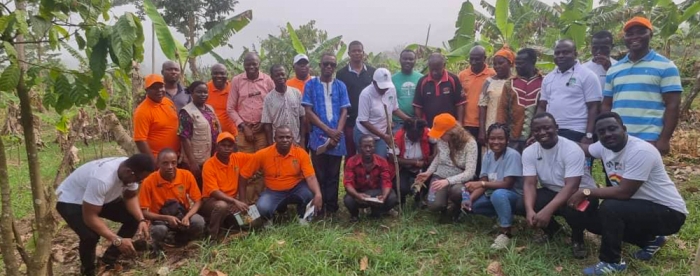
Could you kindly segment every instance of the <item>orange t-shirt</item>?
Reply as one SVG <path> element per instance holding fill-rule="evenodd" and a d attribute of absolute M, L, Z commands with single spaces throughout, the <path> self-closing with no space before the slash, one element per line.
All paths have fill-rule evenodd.
<path fill-rule="evenodd" d="M 471 71 L 471 67 L 464 70 L 459 73 L 459 79 L 463 89 L 463 93 L 466 97 L 466 104 L 464 110 L 464 121 L 461 123 L 465 126 L 474 127 L 479 127 L 479 111 L 478 102 L 485 80 L 496 74 L 495 71 L 486 64 L 484 69 L 480 73 L 476 74 Z"/>
<path fill-rule="evenodd" d="M 141 208 L 149 211 L 153 213 L 159 213 L 161 208 L 168 199 L 177 199 L 188 211 L 190 207 L 189 200 L 196 202 L 201 201 L 201 194 L 194 176 L 190 171 L 182 169 L 177 169 L 175 178 L 170 182 L 162 178 L 158 170 L 156 171 L 143 180 L 139 195 L 139 200 Z"/>
<path fill-rule="evenodd" d="M 243 168 L 239 174 L 245 178 L 250 178 L 257 170 L 262 170 L 266 187 L 271 190 L 278 191 L 282 191 L 289 190 L 295 187 L 299 182 L 307 177 L 315 175 L 309 154 L 298 146 L 293 146 L 285 157 L 278 153 L 274 143 L 273 145 L 256 152 L 251 160 Z"/>
<path fill-rule="evenodd" d="M 238 152 L 230 155 L 228 164 L 224 164 L 215 156 L 212 157 L 205 162 L 202 169 L 203 189 L 203 197 L 210 197 L 211 193 L 218 190 L 229 196 L 233 197 L 237 197 L 239 175 L 241 167 L 249 162 L 253 155 L 254 154 Z"/>
<path fill-rule="evenodd" d="M 179 123 L 176 108 L 173 102 L 169 99 L 165 98 L 159 103 L 154 102 L 150 98 L 146 97 L 143 101 L 137 108 L 134 113 L 133 119 L 134 131 L 134 141 L 146 141 L 150 148 L 153 155 L 156 157 L 161 150 L 167 148 L 171 148 L 176 152 L 180 152 L 180 143 L 178 135 L 178 131 Z"/>
<path fill-rule="evenodd" d="M 301 80 L 299 79 L 295 76 L 288 80 L 286 84 L 299 90 L 303 96 L 304 92 L 305 84 L 312 78 L 311 75 L 308 75 L 306 80 Z"/>
<path fill-rule="evenodd" d="M 226 131 L 237 137 L 238 129 L 233 121 L 229 116 L 226 110 L 227 108 L 227 102 L 230 90 L 230 82 L 227 81 L 226 85 L 223 90 L 220 90 L 215 87 L 212 81 L 210 81 L 207 83 L 209 94 L 206 104 L 210 105 L 214 110 L 220 122 L 222 127 L 222 131 Z"/>

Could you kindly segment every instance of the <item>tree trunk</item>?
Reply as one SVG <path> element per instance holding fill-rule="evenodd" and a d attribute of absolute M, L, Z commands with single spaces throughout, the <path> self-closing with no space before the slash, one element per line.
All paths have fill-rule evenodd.
<path fill-rule="evenodd" d="M 188 32 L 187 36 L 188 44 L 188 49 L 192 49 L 194 46 L 196 37 L 196 26 L 195 21 L 196 19 L 193 13 L 191 16 L 188 16 Z M 196 57 L 192 56 L 188 56 L 188 61 L 191 72 L 192 72 L 192 76 L 194 80 L 198 80 L 198 71 L 196 61 Z M 184 76 L 184 71 L 182 75 Z"/>
<path fill-rule="evenodd" d="M 4 263 L 6 275 L 14 276 L 19 275 L 19 263 L 15 254 L 15 242 L 12 230 L 12 223 L 14 220 L 14 216 L 11 204 L 11 195 L 5 150 L 5 146 L 1 138 L 0 141 L 0 197 L 2 209 L 0 224 L 0 249 L 2 253 L 2 258 Z"/>
<path fill-rule="evenodd" d="M 43 276 L 48 274 L 49 263 L 55 226 L 55 220 L 50 208 L 55 201 L 53 191 L 45 187 L 41 182 L 40 165 L 38 155 L 37 140 L 34 125 L 34 119 L 29 92 L 25 84 L 25 74 L 26 70 L 24 46 L 24 39 L 23 35 L 19 34 L 16 38 L 16 42 L 17 57 L 20 62 L 20 76 L 17 88 L 17 92 L 20 103 L 21 124 L 24 132 L 25 143 L 32 196 L 32 200 L 34 211 L 34 235 L 36 247 L 27 266 L 27 274 L 32 275 Z M 16 3 L 17 10 L 22 10 L 26 11 L 26 2 L 23 0 L 17 0 Z"/>
<path fill-rule="evenodd" d="M 688 93 L 683 102 L 680 109 L 681 119 L 683 120 L 687 119 L 689 115 L 688 111 L 689 111 L 691 107 L 693 102 L 700 92 L 700 62 L 698 62 L 695 67 L 697 73 L 694 85 L 690 92 Z"/>

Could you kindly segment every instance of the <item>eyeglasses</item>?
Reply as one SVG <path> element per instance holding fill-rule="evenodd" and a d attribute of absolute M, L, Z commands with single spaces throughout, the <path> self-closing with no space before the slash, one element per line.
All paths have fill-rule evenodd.
<path fill-rule="evenodd" d="M 322 65 L 322 67 L 328 67 L 328 66 L 332 67 L 336 67 L 337 65 L 337 63 L 333 62 L 323 62 Z"/>

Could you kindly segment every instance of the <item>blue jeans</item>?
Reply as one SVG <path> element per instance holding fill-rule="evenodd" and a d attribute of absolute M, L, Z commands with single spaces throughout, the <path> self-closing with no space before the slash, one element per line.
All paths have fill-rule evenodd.
<path fill-rule="evenodd" d="M 305 180 L 302 180 L 292 189 L 284 191 L 274 191 L 267 188 L 262 192 L 256 203 L 256 206 L 261 216 L 267 219 L 271 219 L 278 207 L 284 204 L 297 204 L 297 210 L 299 217 L 303 217 L 306 209 L 306 205 L 313 199 L 314 195 L 310 190 Z"/>
<path fill-rule="evenodd" d="M 499 226 L 504 228 L 512 226 L 513 216 L 513 210 L 515 207 L 516 202 L 520 196 L 514 191 L 507 189 L 497 189 L 489 196 L 483 195 L 473 202 L 472 207 L 472 211 L 473 213 L 491 217 L 496 216 Z"/>
<path fill-rule="evenodd" d="M 375 154 L 379 155 L 381 157 L 386 159 L 388 151 L 386 142 L 382 139 L 375 139 Z M 361 136 L 364 134 L 359 130 L 357 126 L 355 126 L 354 129 L 353 139 L 357 149 L 358 153 L 361 151 L 360 144 L 359 146 Z"/>
<path fill-rule="evenodd" d="M 404 121 L 395 121 L 393 122 L 392 131 L 392 135 L 395 135 L 399 129 L 403 128 L 404 123 L 402 122 Z"/>

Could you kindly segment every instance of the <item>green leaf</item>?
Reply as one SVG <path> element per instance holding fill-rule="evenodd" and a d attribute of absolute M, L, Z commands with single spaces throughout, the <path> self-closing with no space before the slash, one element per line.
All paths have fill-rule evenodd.
<path fill-rule="evenodd" d="M 144 0 L 143 5 L 144 11 L 153 24 L 160 47 L 166 57 L 170 60 L 177 60 L 182 64 L 187 58 L 186 54 L 187 50 L 184 45 L 175 39 L 170 31 L 169 27 L 166 23 L 162 16 L 161 16 L 153 2 L 149 0 Z"/>
<path fill-rule="evenodd" d="M 57 49 L 59 40 L 58 39 L 58 34 L 56 30 L 52 28 L 52 29 L 49 30 L 48 35 L 49 40 L 49 44 L 52 50 L 56 50 Z"/>
<path fill-rule="evenodd" d="M 457 29 L 453 38 L 448 41 L 451 49 L 456 49 L 474 40 L 475 28 L 476 17 L 474 11 L 474 7 L 470 1 L 465 1 L 462 5 L 459 12 L 458 17 L 456 24 Z"/>
<path fill-rule="evenodd" d="M 4 70 L 0 76 L 0 91 L 11 92 L 16 88 L 19 83 L 20 75 L 20 69 L 15 62 Z"/>
<path fill-rule="evenodd" d="M 96 107 L 100 110 L 105 110 L 107 107 L 106 100 L 102 98 L 97 98 L 96 103 Z"/>
<path fill-rule="evenodd" d="M 500 31 L 504 36 L 504 40 L 507 40 L 509 37 L 506 36 L 507 32 L 508 14 L 509 4 L 509 0 L 497 0 L 495 8 L 495 17 L 496 25 Z"/>
<path fill-rule="evenodd" d="M 237 33 L 251 22 L 253 14 L 251 10 L 248 10 L 244 12 L 227 19 L 217 24 L 205 33 L 195 44 L 189 51 L 189 56 L 193 57 L 197 57 L 205 54 L 217 47 L 225 44 L 230 36 Z"/>
<path fill-rule="evenodd" d="M 81 50 L 85 49 L 86 43 L 85 39 L 79 34 L 76 32 L 74 36 L 75 39 L 78 46 L 78 49 Z"/>
<path fill-rule="evenodd" d="M 144 58 L 144 42 L 145 40 L 143 27 L 141 21 L 138 16 L 136 16 L 132 13 L 127 13 L 131 18 L 136 28 L 136 35 L 137 33 L 136 39 L 133 45 L 133 59 L 140 63 Z"/>
<path fill-rule="evenodd" d="M 40 16 L 33 16 L 29 18 L 31 19 L 30 20 L 32 31 L 34 32 L 34 36 L 38 37 L 42 37 L 46 35 L 46 34 L 52 26 L 52 23 L 49 21 Z"/>
<path fill-rule="evenodd" d="M 69 97 L 69 94 L 73 91 L 71 83 L 68 79 L 64 74 L 59 74 L 54 82 L 53 91 L 58 95 L 58 99 L 54 107 L 58 113 L 62 113 L 65 110 L 70 108 L 74 103 L 77 99 Z"/>
<path fill-rule="evenodd" d="M 16 60 L 17 58 L 17 52 L 14 46 L 8 42 L 4 40 L 3 44 L 3 48 L 8 56 L 13 60 Z"/>
<path fill-rule="evenodd" d="M 345 43 L 341 42 L 340 48 L 336 54 L 336 59 L 337 61 L 341 61 L 347 50 L 347 45 Z"/>
<path fill-rule="evenodd" d="M 84 56 L 70 45 L 64 41 L 61 41 L 61 45 L 63 49 L 67 51 L 75 58 L 79 61 L 81 65 L 87 65 L 88 62 L 87 61 Z"/>
<path fill-rule="evenodd" d="M 27 21 L 26 11 L 19 10 L 15 10 L 14 15 L 15 13 L 15 18 L 18 25 L 18 32 L 24 35 L 28 35 L 29 33 L 29 27 Z"/>
<path fill-rule="evenodd" d="M 105 73 L 107 66 L 107 59 L 109 44 L 109 40 L 105 38 L 101 38 L 92 50 L 90 54 L 89 61 L 89 66 L 92 72 L 92 85 L 96 88 L 101 86 L 101 80 Z"/>
<path fill-rule="evenodd" d="M 329 39 L 318 45 L 310 55 L 314 57 L 320 57 L 323 53 L 328 52 L 333 52 L 342 42 L 342 36 L 336 36 L 336 37 Z"/>
<path fill-rule="evenodd" d="M 56 130 L 57 130 L 62 133 L 67 133 L 69 130 L 70 120 L 66 114 L 61 114 L 59 119 L 58 122 L 56 122 L 55 126 Z"/>
<path fill-rule="evenodd" d="M 679 20 L 679 22 L 684 22 L 700 12 L 700 1 L 696 1 L 695 3 L 685 9 L 682 14 Z"/>
<path fill-rule="evenodd" d="M 130 69 L 134 58 L 134 45 L 137 39 L 137 32 L 140 31 L 133 19 L 132 14 L 128 13 L 119 18 L 116 24 L 111 29 L 111 40 L 110 38 L 111 45 L 110 52 L 111 56 L 116 57 L 116 61 L 113 57 L 113 61 L 121 68 L 125 70 Z"/>
<path fill-rule="evenodd" d="M 297 35 L 296 32 L 291 24 L 292 23 L 287 22 L 286 27 L 291 39 L 292 43 L 292 45 L 297 54 L 307 54 L 307 51 Z"/>
<path fill-rule="evenodd" d="M 0 34 L 4 33 L 6 30 L 9 24 L 14 18 L 14 14 L 9 14 L 11 15 L 5 15 L 0 17 Z"/>

